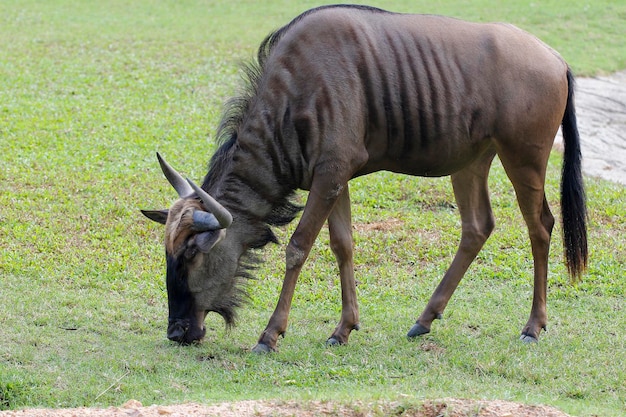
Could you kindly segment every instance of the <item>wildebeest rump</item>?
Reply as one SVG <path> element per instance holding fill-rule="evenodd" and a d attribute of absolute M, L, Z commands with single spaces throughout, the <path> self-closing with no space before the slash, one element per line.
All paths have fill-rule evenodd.
<path fill-rule="evenodd" d="M 180 196 L 169 210 L 144 212 L 148 217 L 165 225 L 169 314 L 168 338 L 186 344 L 205 337 L 204 318 L 208 311 L 216 311 L 230 324 L 242 299 L 242 285 L 255 261 L 254 250 L 276 240 L 271 228 L 289 223 L 299 213 L 291 198 L 296 188 L 310 191 L 300 221 L 287 246 L 285 278 L 278 303 L 254 351 L 275 351 L 278 337 L 285 332 L 297 277 L 322 226 L 328 221 L 331 247 L 339 265 L 342 294 L 342 317 L 327 343 L 344 344 L 359 323 L 354 273 L 351 217 L 348 183 L 352 178 L 381 170 L 420 176 L 450 176 L 463 227 L 459 247 L 450 267 L 407 336 L 413 337 L 429 332 L 434 319 L 440 317 L 459 282 L 495 226 L 488 193 L 487 179 L 493 157 L 497 154 L 512 183 L 529 233 L 534 261 L 534 294 L 530 317 L 521 334 L 524 341 L 536 341 L 546 324 L 546 292 L 549 244 L 554 222 L 544 191 L 547 161 L 557 129 L 562 126 L 565 149 L 560 192 L 566 265 L 573 278 L 579 277 L 587 263 L 586 211 L 573 92 L 573 77 L 567 64 L 555 51 L 524 31 L 507 24 L 477 24 L 439 16 L 398 14 L 364 6 L 327 6 L 307 11 L 284 27 L 269 35 L 260 46 L 257 64 L 247 67 L 249 84 L 245 94 L 230 103 L 217 133 L 221 144 L 209 163 L 209 170 L 200 188 L 181 176 L 159 157 L 163 171 Z"/>

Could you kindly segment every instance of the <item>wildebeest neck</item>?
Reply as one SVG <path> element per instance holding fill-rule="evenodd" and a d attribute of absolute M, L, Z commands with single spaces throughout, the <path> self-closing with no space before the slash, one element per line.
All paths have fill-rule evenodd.
<path fill-rule="evenodd" d="M 292 202 L 292 197 L 296 187 L 290 184 L 275 172 L 267 169 L 262 165 L 254 163 L 254 156 L 240 150 L 243 155 L 237 157 L 230 175 L 223 176 L 219 185 L 221 192 L 221 201 L 232 212 L 234 219 L 233 230 L 241 230 L 242 244 L 248 248 L 259 248 L 270 242 L 278 242 L 271 230 L 271 226 L 281 226 L 287 224 L 293 220 L 301 208 Z"/>
<path fill-rule="evenodd" d="M 234 216 L 235 229 L 243 228 L 241 235 L 245 248 L 259 248 L 271 241 L 277 241 L 269 226 L 282 226 L 292 221 L 302 208 L 292 202 L 295 190 L 301 187 L 303 168 L 302 154 L 290 121 L 290 113 L 287 107 L 280 121 L 271 115 L 261 112 L 257 112 L 239 125 L 231 128 L 229 137 L 219 148 L 211 160 L 209 170 L 202 187 L 217 198 Z"/>

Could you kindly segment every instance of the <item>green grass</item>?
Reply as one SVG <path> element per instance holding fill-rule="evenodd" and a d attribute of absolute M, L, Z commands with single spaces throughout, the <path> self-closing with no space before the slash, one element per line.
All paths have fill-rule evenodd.
<path fill-rule="evenodd" d="M 165 340 L 167 310 L 161 228 L 141 216 L 138 209 L 167 207 L 176 197 L 158 169 L 154 153 L 158 149 L 176 167 L 195 180 L 202 178 L 213 149 L 212 138 L 224 102 L 239 85 L 238 62 L 249 59 L 265 34 L 316 3 L 220 1 L 141 1 L 131 2 L 3 1 L 0 9 L 0 408 L 119 405 L 132 397 L 146 404 L 248 399 L 397 400 L 412 404 L 428 398 L 461 397 L 510 400 L 554 405 L 571 414 L 617 416 L 626 413 L 626 321 L 624 317 L 625 187 L 587 178 L 590 215 L 590 268 L 581 285 L 570 287 L 562 261 L 560 228 L 556 228 L 551 253 L 548 330 L 538 345 L 522 345 L 516 340 L 530 309 L 532 271 L 528 239 L 509 182 L 496 162 L 491 179 L 494 208 L 499 225 L 430 335 L 414 343 L 404 337 L 448 265 L 459 237 L 459 221 L 448 180 L 377 174 L 352 182 L 358 288 L 363 329 L 353 334 L 350 345 L 328 350 L 323 345 L 339 318 L 339 283 L 326 232 L 322 233 L 301 276 L 294 301 L 289 330 L 276 355 L 258 356 L 249 353 L 275 304 L 280 286 L 284 246 L 270 246 L 264 253 L 266 262 L 250 286 L 251 301 L 240 313 L 239 326 L 227 333 L 219 316 L 209 315 L 207 341 L 199 346 L 179 347 Z M 494 2 L 457 0 L 438 5 L 423 1 L 371 3 L 394 10 L 448 14 L 479 21 L 506 20 L 531 31 L 559 50 L 579 74 L 605 73 L 625 68 L 626 6 L 613 2 Z M 557 214 L 560 155 L 552 156 L 547 196 Z M 366 226 L 373 222 L 387 222 L 382 231 Z M 278 231 L 284 243 L 294 226 Z"/>

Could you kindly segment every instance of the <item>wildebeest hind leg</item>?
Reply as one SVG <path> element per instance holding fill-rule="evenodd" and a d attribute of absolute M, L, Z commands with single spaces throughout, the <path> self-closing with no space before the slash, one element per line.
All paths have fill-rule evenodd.
<path fill-rule="evenodd" d="M 489 149 L 480 158 L 464 169 L 452 175 L 452 183 L 462 222 L 462 231 L 460 243 L 452 263 L 438 286 L 432 295 L 425 309 L 407 335 L 411 338 L 430 332 L 431 325 L 434 319 L 440 318 L 447 304 L 463 276 L 493 230 L 495 223 L 491 207 L 488 191 L 488 173 L 496 151 Z"/>
<path fill-rule="evenodd" d="M 342 297 L 342 307 L 341 320 L 331 336 L 327 341 L 327 345 L 334 345 L 347 343 L 351 331 L 359 328 L 359 319 L 353 261 L 353 245 L 351 219 L 351 211 L 348 185 L 338 199 L 328 219 L 328 223 L 330 238 L 330 245 L 338 263 L 340 274 Z"/>
<path fill-rule="evenodd" d="M 533 300 L 530 317 L 522 332 L 520 339 L 525 342 L 536 342 L 542 329 L 546 329 L 547 321 L 546 303 L 547 293 L 547 277 L 549 250 L 551 235 L 554 224 L 554 218 L 549 208 L 544 191 L 545 174 L 549 149 L 549 145 L 544 153 L 536 158 L 534 166 L 520 165 L 518 161 L 523 160 L 517 154 L 509 159 L 509 155 L 499 155 L 504 167 L 515 189 L 519 206 L 527 225 L 531 242 L 532 253 L 534 264 L 534 283 Z"/>

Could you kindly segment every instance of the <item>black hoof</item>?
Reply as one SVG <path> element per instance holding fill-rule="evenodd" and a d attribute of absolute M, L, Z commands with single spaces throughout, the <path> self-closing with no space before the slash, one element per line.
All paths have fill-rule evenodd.
<path fill-rule="evenodd" d="M 257 345 L 252 348 L 252 352 L 256 354 L 267 354 L 276 351 L 267 345 L 262 343 L 258 343 Z"/>
<path fill-rule="evenodd" d="M 425 328 L 425 327 L 418 323 L 416 323 L 410 330 L 407 334 L 408 339 L 409 338 L 414 338 L 430 332 L 430 329 Z"/>
<path fill-rule="evenodd" d="M 330 337 L 326 342 L 326 347 L 340 346 L 344 344 L 334 337 Z"/>
<path fill-rule="evenodd" d="M 520 341 L 521 341 L 524 343 L 530 344 L 533 343 L 538 343 L 538 339 L 535 337 L 528 335 L 524 335 L 523 333 L 520 337 Z"/>

